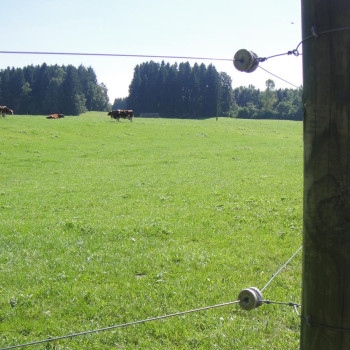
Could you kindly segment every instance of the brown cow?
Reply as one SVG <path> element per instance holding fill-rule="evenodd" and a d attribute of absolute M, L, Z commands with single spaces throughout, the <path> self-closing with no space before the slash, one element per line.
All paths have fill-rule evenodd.
<path fill-rule="evenodd" d="M 64 118 L 64 115 L 62 114 L 52 114 L 46 117 L 48 119 L 55 119 Z"/>
<path fill-rule="evenodd" d="M 14 111 L 5 106 L 0 106 L 0 111 L 2 115 L 3 118 L 5 118 L 7 114 L 9 115 L 13 115 L 14 113 Z"/>
<path fill-rule="evenodd" d="M 108 113 L 108 116 L 110 116 L 115 119 L 119 122 L 120 118 L 124 119 L 128 119 L 132 122 L 134 115 L 133 110 L 113 110 Z"/>

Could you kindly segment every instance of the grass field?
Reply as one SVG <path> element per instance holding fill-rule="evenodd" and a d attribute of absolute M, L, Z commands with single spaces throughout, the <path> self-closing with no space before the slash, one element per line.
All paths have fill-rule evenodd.
<path fill-rule="evenodd" d="M 302 122 L 245 120 L 220 118 L 216 120 L 144 119 L 116 122 L 101 112 L 91 112 L 84 115 L 49 121 L 43 116 L 9 116 L 0 122 L 0 348 L 18 344 L 76 333 L 237 300 L 240 290 L 252 286 L 262 288 L 271 277 L 300 246 L 302 241 Z M 138 325 L 31 346 L 36 349 L 296 349 L 299 343 L 299 320 L 290 306 L 264 305 L 247 313 L 236 304 Z M 264 299 L 282 302 L 300 302 L 301 286 L 301 256 L 300 252 L 263 292 Z"/>

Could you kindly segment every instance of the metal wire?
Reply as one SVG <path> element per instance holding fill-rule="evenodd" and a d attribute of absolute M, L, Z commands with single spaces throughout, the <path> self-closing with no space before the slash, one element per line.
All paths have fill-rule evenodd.
<path fill-rule="evenodd" d="M 258 58 L 259 62 L 263 62 L 271 58 L 274 58 L 286 55 L 290 55 L 299 56 L 300 54 L 298 50 L 296 49 L 289 51 L 285 53 L 278 54 L 266 57 L 260 57 Z"/>
<path fill-rule="evenodd" d="M 232 58 L 225 58 L 203 57 L 179 56 L 173 56 L 153 55 L 131 54 L 123 54 L 115 53 L 117 54 L 109 53 L 88 53 L 66 52 L 52 52 L 30 51 L 0 51 L 0 54 L 16 54 L 39 55 L 57 55 L 80 56 L 95 56 L 112 57 L 116 57 L 149 58 L 158 58 L 177 59 L 200 60 L 224 61 L 232 61 Z"/>
<path fill-rule="evenodd" d="M 324 328 L 330 330 L 337 332 L 347 333 L 350 332 L 350 329 L 346 328 L 339 327 L 333 326 L 328 325 L 316 322 L 311 321 L 311 316 L 307 316 L 306 318 L 303 317 L 297 313 L 300 319 L 305 322 L 310 327 Z"/>
<path fill-rule="evenodd" d="M 273 280 L 282 270 L 295 256 L 302 248 L 304 246 L 301 246 L 285 263 L 272 277 L 261 290 L 261 293 Z"/>
<path fill-rule="evenodd" d="M 273 304 L 284 305 L 291 306 L 295 308 L 296 307 L 301 307 L 301 305 L 299 304 L 297 304 L 293 302 L 277 302 L 269 300 L 262 300 L 261 302 L 265 304 Z"/>
<path fill-rule="evenodd" d="M 260 66 L 258 67 L 263 70 L 269 74 L 289 84 L 297 88 L 297 89 L 301 88 L 296 85 L 282 78 L 271 72 Z"/>
<path fill-rule="evenodd" d="M 99 329 L 76 333 L 47 339 L 36 341 L 26 343 L 2 348 L 0 350 L 6 350 L 35 345 L 65 339 L 94 333 L 101 332 L 118 328 L 127 327 L 129 326 L 153 321 L 182 315 L 200 311 L 226 306 L 239 303 L 241 301 L 237 300 L 238 301 L 233 301 L 215 305 L 206 307 L 199 308 L 191 310 L 165 315 L 146 319 L 127 323 L 111 326 Z"/>
<path fill-rule="evenodd" d="M 336 32 L 350 30 L 350 27 L 344 27 L 332 29 L 320 32 L 319 34 L 317 31 L 316 26 L 313 26 L 311 29 L 312 35 L 306 37 L 297 45 L 296 50 L 306 41 L 313 38 L 317 38 L 321 35 L 325 35 L 324 34 Z"/>

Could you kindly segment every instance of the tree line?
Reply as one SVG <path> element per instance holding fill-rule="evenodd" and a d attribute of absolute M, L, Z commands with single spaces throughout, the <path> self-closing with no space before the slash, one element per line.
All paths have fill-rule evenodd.
<path fill-rule="evenodd" d="M 162 116 L 169 117 L 209 117 L 223 114 L 228 112 L 232 79 L 225 73 L 218 73 L 216 69 L 213 65 L 195 64 L 192 68 L 188 62 L 171 65 L 165 62 L 159 63 L 151 61 L 135 66 L 133 78 L 129 87 L 129 95 L 126 100 L 128 108 L 132 108 L 137 115 L 142 112 L 154 113 L 158 113 Z"/>
<path fill-rule="evenodd" d="M 205 117 L 225 116 L 237 118 L 265 118 L 302 120 L 302 89 L 275 89 L 275 83 L 270 79 L 266 81 L 266 90 L 262 91 L 251 85 L 247 87 L 232 88 L 232 78 L 224 72 L 218 72 L 214 66 L 195 63 L 192 67 L 188 62 L 178 64 L 159 63 L 151 61 L 135 66 L 133 78 L 129 87 L 129 97 L 115 99 L 113 109 L 133 109 L 138 116 L 141 112 L 150 113 L 158 113 L 163 117 L 188 117 L 192 118 Z"/>
<path fill-rule="evenodd" d="M 8 106 L 15 111 L 16 114 L 43 114 L 60 113 L 68 115 L 78 115 L 87 111 L 97 111 L 108 110 L 109 104 L 106 86 L 102 83 L 98 84 L 97 78 L 94 71 L 91 67 L 87 68 L 81 65 L 77 68 L 71 65 L 65 66 L 50 66 L 45 63 L 40 66 L 27 66 L 23 68 L 8 68 L 0 71 L 0 103 Z"/>
<path fill-rule="evenodd" d="M 238 118 L 265 118 L 302 120 L 302 89 L 275 89 L 275 83 L 271 80 L 266 80 L 266 89 L 262 91 L 253 86 L 232 88 L 232 78 L 226 73 L 217 71 L 215 66 L 195 63 L 192 67 L 189 62 L 171 64 L 163 62 L 159 63 L 151 61 L 136 65 L 127 97 L 115 99 L 112 109 L 132 109 L 137 117 L 141 113 L 158 113 L 163 117 L 200 118 L 223 116 Z M 16 114 L 43 114 L 60 113 L 68 115 L 78 115 L 87 111 L 108 111 L 110 107 L 106 85 L 98 83 L 96 75 L 92 68 L 56 65 L 50 66 L 44 63 L 40 66 L 29 66 L 22 68 L 8 68 L 0 71 L 0 105 L 6 105 L 14 110 Z"/>
<path fill-rule="evenodd" d="M 233 90 L 234 101 L 230 113 L 232 117 L 242 118 L 263 119 L 278 119 L 299 120 L 303 120 L 302 105 L 302 88 L 296 89 L 275 89 L 275 84 L 273 80 L 270 79 L 266 81 L 266 88 L 263 92 L 251 85 L 247 87 L 240 87 Z"/>

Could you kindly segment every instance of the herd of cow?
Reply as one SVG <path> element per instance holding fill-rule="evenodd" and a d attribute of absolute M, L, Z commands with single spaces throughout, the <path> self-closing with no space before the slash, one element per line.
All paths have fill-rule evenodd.
<path fill-rule="evenodd" d="M 134 113 L 133 110 L 113 110 L 107 113 L 109 114 L 107 115 L 119 122 L 120 119 L 127 119 L 131 121 L 132 121 L 134 117 Z M 0 114 L 1 112 L 3 118 L 5 118 L 7 114 L 8 115 L 13 115 L 14 111 L 11 109 L 5 106 L 0 106 Z M 64 118 L 64 115 L 55 113 L 56 114 L 51 114 L 46 117 L 48 119 L 57 119 Z"/>

